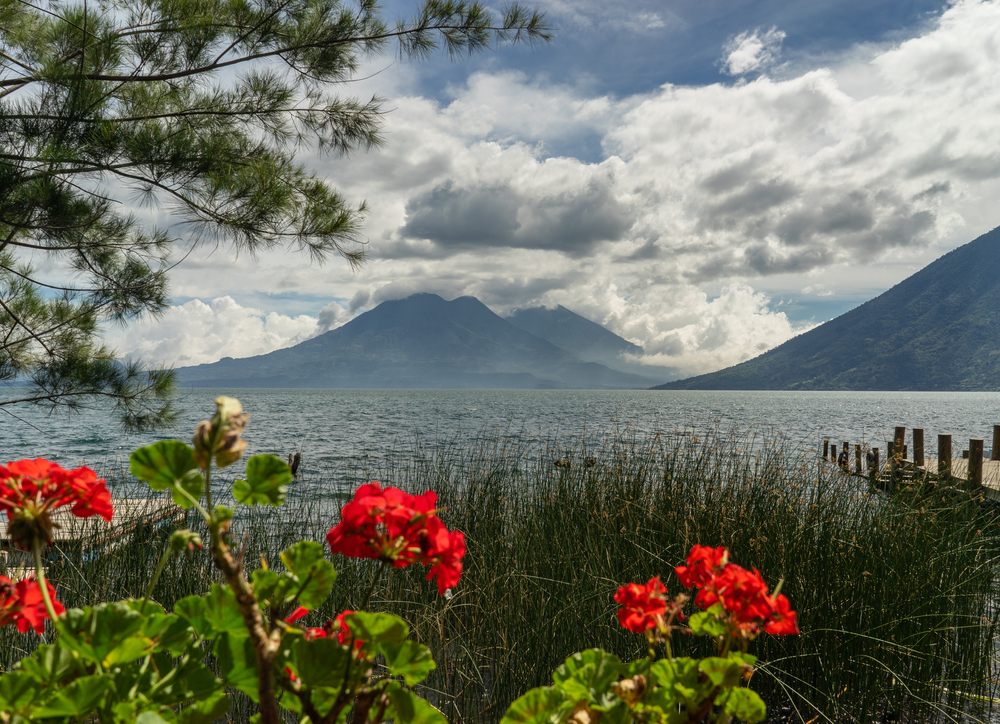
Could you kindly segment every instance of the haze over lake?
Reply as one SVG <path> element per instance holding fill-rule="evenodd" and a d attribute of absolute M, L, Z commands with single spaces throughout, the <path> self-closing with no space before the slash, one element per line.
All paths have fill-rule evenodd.
<path fill-rule="evenodd" d="M 992 425 L 1000 423 L 1000 392 L 815 392 L 703 391 L 348 390 L 198 389 L 180 393 L 181 420 L 175 428 L 154 434 L 122 436 L 107 413 L 91 409 L 75 416 L 29 409 L 15 411 L 26 422 L 0 415 L 1 460 L 44 456 L 67 466 L 86 464 L 98 469 L 122 464 L 134 448 L 163 439 L 189 440 L 197 423 L 211 415 L 214 399 L 222 393 L 239 398 L 251 417 L 246 436 L 249 454 L 302 452 L 302 472 L 309 477 L 322 473 L 332 477 L 360 468 L 376 469 L 388 460 L 411 454 L 418 443 L 425 449 L 441 445 L 466 445 L 485 437 L 509 436 L 514 442 L 569 445 L 585 440 L 595 446 L 617 431 L 633 430 L 641 436 L 677 430 L 700 436 L 713 430 L 782 434 L 798 449 L 817 450 L 824 436 L 834 441 L 867 442 L 882 449 L 894 426 L 923 427 L 931 455 L 939 433 L 952 433 L 956 450 L 966 447 L 969 437 L 985 437 L 987 450 L 992 442 Z"/>

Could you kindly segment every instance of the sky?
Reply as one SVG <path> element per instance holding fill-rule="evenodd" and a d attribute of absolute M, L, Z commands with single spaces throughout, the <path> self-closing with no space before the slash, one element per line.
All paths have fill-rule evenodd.
<path fill-rule="evenodd" d="M 176 367 L 267 353 L 334 329 L 384 301 L 429 291 L 445 298 L 473 295 L 502 316 L 517 308 L 563 305 L 643 347 L 650 373 L 667 379 L 709 372 L 747 360 L 876 296 L 945 253 L 1000 225 L 1000 3 L 968 0 L 949 3 L 890 0 L 537 0 L 555 31 L 551 44 L 502 48 L 456 63 L 443 54 L 417 64 L 389 56 L 368 60 L 344 95 L 385 98 L 384 148 L 340 159 L 303 153 L 300 159 L 353 202 L 368 201 L 364 232 L 368 261 L 356 272 L 339 258 L 313 267 L 306 256 L 286 251 L 239 258 L 223 247 L 199 247 L 173 272 L 172 305 L 160 320 L 107 330 L 106 339 L 124 354 Z M 389 18 L 413 14 L 413 3 L 395 0 L 384 5 Z M 169 209 L 160 209 L 150 220 L 169 225 Z"/>

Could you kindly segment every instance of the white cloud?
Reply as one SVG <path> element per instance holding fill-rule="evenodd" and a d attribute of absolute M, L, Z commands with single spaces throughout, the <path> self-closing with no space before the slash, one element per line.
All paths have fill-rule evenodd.
<path fill-rule="evenodd" d="M 766 31 L 759 28 L 752 31 L 745 31 L 730 39 L 725 45 L 722 72 L 735 76 L 740 76 L 753 72 L 763 71 L 775 63 L 780 52 L 782 43 L 786 36 L 785 32 L 773 27 Z"/>
<path fill-rule="evenodd" d="M 723 288 L 719 297 L 709 300 L 705 295 L 690 289 L 682 293 L 688 298 L 675 300 L 680 303 L 673 313 L 663 304 L 653 313 L 629 321 L 631 327 L 646 326 L 645 330 L 635 330 L 648 340 L 645 349 L 647 356 L 641 361 L 645 364 L 671 366 L 687 376 L 745 361 L 788 339 L 809 329 L 812 325 L 797 327 L 791 324 L 784 313 L 770 310 L 768 297 L 745 285 L 731 285 Z M 672 317 L 674 322 L 666 330 L 663 321 Z"/>
<path fill-rule="evenodd" d="M 237 358 L 254 356 L 296 344 L 320 333 L 316 318 L 304 314 L 294 317 L 241 306 L 227 295 L 206 303 L 197 299 L 169 308 L 160 320 L 138 324 L 127 332 L 115 330 L 104 336 L 121 354 L 159 365 L 174 366 L 189 366 L 217 361 L 225 356 Z M 330 304 L 320 315 L 321 320 L 336 305 Z"/>

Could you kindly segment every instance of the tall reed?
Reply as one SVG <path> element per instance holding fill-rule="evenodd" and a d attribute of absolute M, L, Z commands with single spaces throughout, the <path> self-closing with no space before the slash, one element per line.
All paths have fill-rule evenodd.
<path fill-rule="evenodd" d="M 820 468 L 814 456 L 791 448 L 779 435 L 718 433 L 699 440 L 691 434 L 660 434 L 639 438 L 627 428 L 605 436 L 532 440 L 522 435 L 483 436 L 475 446 L 413 446 L 408 454 L 387 456 L 380 467 L 350 471 L 350 478 L 373 478 L 415 492 L 436 489 L 447 527 L 466 532 L 468 548 L 462 582 L 444 599 L 416 567 L 393 571 L 376 590 L 369 608 L 397 612 L 410 622 L 413 636 L 431 647 L 439 664 L 424 692 L 453 721 L 496 722 L 512 700 L 532 686 L 550 683 L 552 669 L 573 651 L 600 646 L 626 659 L 642 655 L 645 641 L 617 626 L 612 596 L 620 585 L 660 575 L 672 594 L 680 588 L 672 571 L 694 543 L 728 546 L 736 563 L 760 569 L 772 587 L 783 577 L 783 589 L 800 615 L 801 637 L 762 637 L 752 647 L 762 662 L 750 684 L 768 700 L 771 721 L 869 722 L 883 716 L 915 721 L 985 717 L 983 699 L 993 695 L 995 577 L 1000 551 L 994 510 L 963 490 L 928 487 L 885 498 L 854 478 Z M 346 489 L 320 475 L 295 488 L 292 502 L 274 513 L 253 511 L 237 523 L 249 568 L 263 556 L 273 566 L 281 549 L 299 538 L 323 540 Z M 168 533 L 166 529 L 136 530 L 130 544 L 80 557 L 59 580 L 59 597 L 71 605 L 140 594 Z M 374 571 L 374 562 L 336 559 L 339 576 L 331 600 L 307 620 L 311 626 L 362 603 Z M 153 594 L 168 607 L 178 597 L 204 591 L 216 578 L 205 556 L 174 562 Z M 5 668 L 31 647 L 31 638 L 0 630 L 0 665 Z M 675 653 L 697 653 L 693 639 L 675 641 Z M 232 717 L 237 722 L 247 713 L 244 701 Z"/>

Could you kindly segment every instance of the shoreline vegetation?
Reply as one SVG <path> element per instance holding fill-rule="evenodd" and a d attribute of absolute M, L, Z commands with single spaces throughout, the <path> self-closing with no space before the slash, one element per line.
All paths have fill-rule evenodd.
<path fill-rule="evenodd" d="M 888 498 L 858 480 L 817 464 L 814 451 L 797 450 L 772 433 L 661 434 L 639 435 L 626 428 L 601 438 L 560 438 L 534 445 L 484 433 L 475 444 L 424 449 L 416 442 L 407 456 L 393 455 L 380 467 L 352 472 L 415 493 L 435 489 L 448 529 L 464 531 L 468 547 L 461 584 L 445 598 L 413 567 L 382 578 L 371 598 L 370 610 L 392 612 L 409 621 L 414 639 L 430 647 L 438 666 L 420 692 L 454 722 L 497 722 L 520 693 L 551 682 L 551 671 L 573 652 L 597 646 L 626 660 L 644 654 L 642 643 L 616 625 L 613 595 L 622 582 L 660 576 L 672 596 L 681 589 L 672 568 L 694 544 L 728 547 L 735 563 L 785 579 L 782 588 L 798 612 L 801 637 L 760 637 L 754 647 L 762 662 L 751 682 L 767 703 L 770 722 L 984 721 L 996 694 L 996 576 L 1000 562 L 1000 511 L 957 488 L 917 486 Z M 60 599 L 68 607 L 140 595 L 172 530 L 139 526 L 125 543 L 93 543 L 67 550 L 49 565 Z M 249 568 L 261 558 L 274 562 L 282 548 L 302 538 L 320 541 L 339 518 L 345 487 L 320 473 L 299 484 L 324 492 L 320 499 L 294 495 L 281 510 L 251 513 L 235 522 Z M 305 620 L 314 627 L 365 599 L 377 562 L 334 557 L 339 579 L 329 600 Z M 181 597 L 202 593 L 219 578 L 207 553 L 170 562 L 152 597 L 168 608 Z M 7 627 L 0 631 L 0 670 L 6 670 L 38 642 Z M 674 643 L 676 655 L 705 655 L 694 638 Z M 228 714 L 230 722 L 249 717 L 246 701 Z M 117 473 L 120 490 L 131 486 Z"/>

